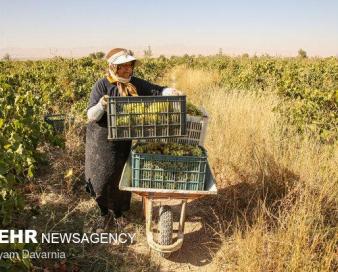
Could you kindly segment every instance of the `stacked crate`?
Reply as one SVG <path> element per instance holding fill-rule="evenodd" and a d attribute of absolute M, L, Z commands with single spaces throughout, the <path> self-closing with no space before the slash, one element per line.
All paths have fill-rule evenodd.
<path fill-rule="evenodd" d="M 186 110 L 186 96 L 138 96 L 136 97 L 110 97 L 108 108 L 108 140 L 138 140 L 139 142 L 133 146 L 131 153 L 132 167 L 132 186 L 134 187 L 176 190 L 204 190 L 207 162 L 207 152 L 203 147 L 205 138 L 208 118 L 204 110 L 202 116 L 195 116 L 187 115 Z M 169 155 L 140 153 L 136 151 L 136 148 L 148 141 L 154 142 L 187 144 L 199 146 L 203 152 L 202 156 L 177 156 Z"/>

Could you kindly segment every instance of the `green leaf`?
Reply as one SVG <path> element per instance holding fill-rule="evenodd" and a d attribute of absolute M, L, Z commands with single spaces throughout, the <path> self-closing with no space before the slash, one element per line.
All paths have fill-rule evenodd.
<path fill-rule="evenodd" d="M 4 161 L 0 161 L 0 175 L 3 175 L 7 173 L 9 169 L 8 168 L 8 163 L 7 165 Z"/>
<path fill-rule="evenodd" d="M 6 144 L 8 145 L 4 145 L 4 149 L 7 150 L 11 147 L 11 144 Z"/>
<path fill-rule="evenodd" d="M 32 164 L 31 166 L 29 166 L 27 175 L 30 179 L 31 178 L 34 176 L 34 167 Z"/>
<path fill-rule="evenodd" d="M 24 154 L 23 153 L 23 147 L 21 143 L 15 152 L 16 153 L 20 155 Z"/>

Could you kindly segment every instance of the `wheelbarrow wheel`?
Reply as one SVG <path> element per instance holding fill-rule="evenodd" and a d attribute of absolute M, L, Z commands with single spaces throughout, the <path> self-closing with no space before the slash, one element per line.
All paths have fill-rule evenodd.
<path fill-rule="evenodd" d="M 159 210 L 159 244 L 162 245 L 170 245 L 172 244 L 173 236 L 173 214 L 172 210 L 170 206 L 164 205 L 166 206 L 161 206 Z M 160 252 L 160 256 L 167 258 L 169 257 L 171 253 L 164 253 Z"/>

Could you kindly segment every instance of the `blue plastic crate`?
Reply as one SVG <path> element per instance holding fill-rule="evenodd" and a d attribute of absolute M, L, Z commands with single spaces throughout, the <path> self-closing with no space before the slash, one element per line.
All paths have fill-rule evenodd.
<path fill-rule="evenodd" d="M 206 178 L 207 154 L 205 149 L 201 147 L 204 153 L 204 155 L 200 157 L 194 156 L 178 156 L 155 154 L 150 154 L 136 153 L 134 149 L 138 146 L 136 144 L 131 151 L 132 165 L 132 186 L 142 188 L 166 189 L 175 190 L 190 190 L 199 191 L 204 190 L 205 178 Z"/>

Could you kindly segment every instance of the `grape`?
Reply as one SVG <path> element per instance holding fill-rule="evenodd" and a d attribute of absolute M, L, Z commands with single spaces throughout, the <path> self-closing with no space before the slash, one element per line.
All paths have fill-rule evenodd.
<path fill-rule="evenodd" d="M 123 126 L 144 124 L 165 124 L 169 121 L 169 123 L 177 123 L 179 120 L 180 107 L 175 107 L 177 113 L 174 116 L 171 112 L 176 112 L 169 109 L 170 103 L 168 102 L 156 102 L 148 103 L 138 102 L 136 103 L 128 103 L 119 108 L 117 116 L 116 121 L 117 126 Z M 166 113 L 170 112 L 169 117 L 171 120 L 167 120 L 168 116 Z"/>
<path fill-rule="evenodd" d="M 136 149 L 136 151 L 141 149 L 141 146 L 144 153 L 153 154 L 171 155 L 174 156 L 193 156 L 200 157 L 204 156 L 204 152 L 202 148 L 198 146 L 190 145 L 186 144 L 170 143 L 154 142 L 150 142 L 148 143 L 143 143 L 138 145 Z"/>
<path fill-rule="evenodd" d="M 203 116 L 203 113 L 199 110 L 197 106 L 196 106 L 190 102 L 187 102 L 187 114 L 195 116 Z"/>

